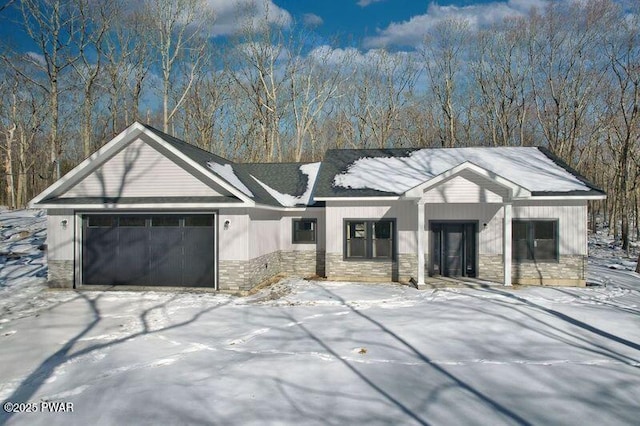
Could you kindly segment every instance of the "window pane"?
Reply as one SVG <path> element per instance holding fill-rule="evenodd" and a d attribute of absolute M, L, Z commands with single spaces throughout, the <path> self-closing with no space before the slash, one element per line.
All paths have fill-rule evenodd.
<path fill-rule="evenodd" d="M 556 260 L 556 244 L 555 240 L 536 240 L 535 255 L 535 260 Z"/>
<path fill-rule="evenodd" d="M 146 224 L 146 218 L 142 216 L 121 216 L 119 219 L 119 226 L 124 227 L 144 227 Z"/>
<path fill-rule="evenodd" d="M 110 227 L 114 226 L 115 220 L 114 216 L 102 215 L 95 216 L 88 216 L 88 227 Z"/>
<path fill-rule="evenodd" d="M 211 227 L 213 224 L 213 217 L 210 215 L 197 215 L 195 216 L 189 216 L 185 217 L 185 226 L 190 227 Z"/>
<path fill-rule="evenodd" d="M 311 243 L 315 242 L 315 229 L 316 219 L 299 219 L 293 221 L 293 233 L 294 231 L 293 240 L 294 243 Z"/>
<path fill-rule="evenodd" d="M 513 258 L 517 260 L 529 260 L 533 259 L 533 254 L 531 250 L 531 247 L 527 240 L 517 240 L 513 242 L 512 249 Z"/>
<path fill-rule="evenodd" d="M 365 247 L 366 240 L 362 239 L 352 239 L 347 241 L 347 253 L 346 257 L 351 258 L 364 258 L 366 253 Z"/>
<path fill-rule="evenodd" d="M 179 220 L 180 218 L 176 216 L 158 216 L 156 217 L 152 217 L 152 226 L 155 227 L 178 227 L 179 225 Z"/>
<path fill-rule="evenodd" d="M 373 223 L 373 228 L 374 238 L 379 239 L 391 239 L 392 233 L 392 222 L 388 221 L 382 221 Z"/>
<path fill-rule="evenodd" d="M 392 239 L 376 239 L 373 244 L 373 251 L 372 258 L 390 258 L 392 255 Z"/>
<path fill-rule="evenodd" d="M 362 238 L 366 238 L 366 222 L 347 222 L 348 230 L 348 237 L 351 239 L 358 238 L 356 239 Z"/>
<path fill-rule="evenodd" d="M 535 239 L 540 239 L 551 240 L 555 239 L 555 222 L 551 221 L 538 221 L 534 223 L 534 227 Z"/>

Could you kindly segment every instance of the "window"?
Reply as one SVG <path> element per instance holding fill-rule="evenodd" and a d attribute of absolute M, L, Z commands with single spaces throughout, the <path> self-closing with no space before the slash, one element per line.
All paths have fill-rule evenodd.
<path fill-rule="evenodd" d="M 113 227 L 115 223 L 115 217 L 106 215 L 95 215 L 87 217 L 88 221 L 88 227 L 94 228 Z"/>
<path fill-rule="evenodd" d="M 145 227 L 146 225 L 146 218 L 142 216 L 121 216 L 119 219 L 119 226 L 122 227 Z"/>
<path fill-rule="evenodd" d="M 316 219 L 293 219 L 293 243 L 315 243 L 316 239 Z"/>
<path fill-rule="evenodd" d="M 512 255 L 514 260 L 523 260 L 546 261 L 558 259 L 558 242 L 557 235 L 558 224 L 557 220 L 514 220 L 512 230 Z"/>
<path fill-rule="evenodd" d="M 153 216 L 152 219 L 152 227 L 178 227 L 180 224 L 180 218 L 176 216 Z"/>
<path fill-rule="evenodd" d="M 213 217 L 210 215 L 197 215 L 195 216 L 187 216 L 185 219 L 185 227 L 209 227 L 213 226 Z"/>
<path fill-rule="evenodd" d="M 345 223 L 345 240 L 344 257 L 347 259 L 390 259 L 394 257 L 394 232 L 395 220 L 366 221 L 364 220 L 347 220 Z"/>

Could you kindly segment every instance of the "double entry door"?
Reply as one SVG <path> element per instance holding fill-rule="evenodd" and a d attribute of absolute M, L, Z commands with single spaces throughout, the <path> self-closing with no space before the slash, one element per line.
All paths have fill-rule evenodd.
<path fill-rule="evenodd" d="M 431 264 L 430 275 L 436 275 L 458 277 L 476 277 L 476 257 L 477 223 L 473 222 L 431 222 L 431 232 L 432 236 L 431 253 Z"/>

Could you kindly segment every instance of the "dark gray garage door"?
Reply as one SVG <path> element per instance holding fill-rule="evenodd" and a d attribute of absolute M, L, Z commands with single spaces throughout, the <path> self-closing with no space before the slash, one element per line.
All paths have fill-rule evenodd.
<path fill-rule="evenodd" d="M 214 287 L 215 258 L 214 245 L 215 244 L 213 215 L 84 215 L 83 220 L 83 284 L 209 287 Z"/>

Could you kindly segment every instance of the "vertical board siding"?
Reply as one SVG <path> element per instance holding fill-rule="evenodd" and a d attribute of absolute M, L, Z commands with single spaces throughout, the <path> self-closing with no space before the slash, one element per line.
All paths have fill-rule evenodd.
<path fill-rule="evenodd" d="M 503 196 L 506 195 L 506 190 L 493 182 L 481 178 L 475 174 L 470 172 L 465 172 L 425 192 L 424 198 L 427 203 L 497 203 L 502 202 Z"/>
<path fill-rule="evenodd" d="M 248 238 L 249 250 L 249 259 L 253 259 L 280 250 L 281 243 L 280 242 L 281 235 L 280 224 L 281 212 L 271 211 L 250 211 L 250 222 Z"/>
<path fill-rule="evenodd" d="M 138 139 L 129 145 L 65 193 L 62 197 L 70 198 L 75 197 L 147 197 L 160 196 L 164 197 L 179 196 L 217 196 L 222 194 L 204 183 L 142 140 Z"/>
<path fill-rule="evenodd" d="M 75 222 L 75 217 L 72 210 L 48 210 L 47 215 L 47 237 L 46 241 L 47 247 L 47 256 L 48 260 L 65 260 L 74 261 L 74 244 Z M 62 221 L 67 220 L 66 227 L 63 226 Z"/>
<path fill-rule="evenodd" d="M 344 219 L 365 219 L 396 218 L 398 240 L 397 253 L 417 253 L 416 244 L 417 212 L 418 206 L 414 201 L 368 202 L 328 202 L 326 209 L 326 247 L 327 253 L 343 253 Z"/>
<path fill-rule="evenodd" d="M 249 216 L 246 209 L 225 209 L 220 211 L 218 218 L 217 228 L 219 249 L 218 247 L 218 256 L 219 260 L 229 261 L 238 260 L 245 261 L 249 259 L 249 249 Z M 227 220 L 229 221 L 229 227 L 225 231 L 224 225 Z"/>
<path fill-rule="evenodd" d="M 503 215 L 502 204 L 493 203 L 491 204 L 441 204 L 425 204 L 426 211 L 425 215 L 427 224 L 430 221 L 459 221 L 464 220 L 478 222 L 478 249 L 480 254 L 502 254 L 502 229 Z M 428 251 L 430 247 L 424 247 Z"/>
<path fill-rule="evenodd" d="M 299 212 L 288 212 L 283 215 L 281 219 L 281 236 L 280 234 L 281 248 L 284 251 L 307 251 L 324 250 L 326 246 L 326 233 L 325 210 L 312 208 L 308 210 Z M 317 219 L 316 224 L 316 244 L 293 244 L 292 240 L 293 220 L 302 218 L 313 218 Z"/>
<path fill-rule="evenodd" d="M 534 204 L 514 204 L 514 219 L 558 219 L 559 249 L 560 255 L 587 255 L 587 230 L 586 213 L 587 207 L 586 202 L 572 205 L 542 204 L 538 202 Z"/>

